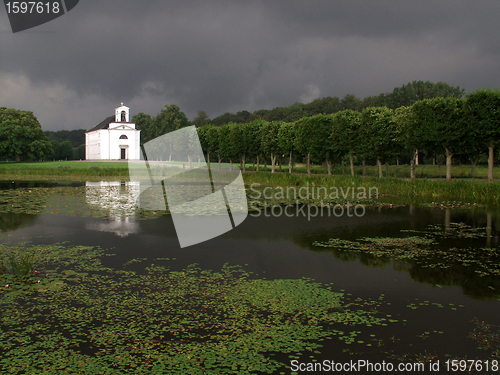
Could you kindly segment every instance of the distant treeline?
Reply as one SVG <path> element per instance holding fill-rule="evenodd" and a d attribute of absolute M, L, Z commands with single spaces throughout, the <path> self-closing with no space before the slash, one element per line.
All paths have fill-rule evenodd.
<path fill-rule="evenodd" d="M 393 110 L 402 106 L 409 106 L 420 100 L 438 97 L 451 97 L 460 98 L 464 96 L 465 90 L 458 86 L 454 87 L 444 82 L 433 83 L 428 81 L 415 81 L 394 89 L 392 93 L 382 93 L 376 96 L 369 96 L 362 99 L 353 94 L 349 94 L 340 99 L 337 97 L 327 97 L 319 98 L 307 104 L 299 103 L 295 103 L 288 107 L 278 107 L 271 109 L 260 109 L 252 113 L 246 110 L 240 111 L 235 114 L 229 112 L 210 120 L 205 111 L 198 111 L 198 116 L 191 122 L 198 127 L 210 124 L 217 126 L 223 125 L 229 123 L 247 123 L 257 119 L 262 119 L 268 121 L 275 121 L 294 122 L 304 117 L 308 117 L 319 114 L 333 114 L 348 109 L 360 112 L 369 107 L 379 107 L 384 106 Z"/>
<path fill-rule="evenodd" d="M 51 143 L 53 152 L 51 158 L 57 160 L 74 160 L 85 159 L 85 136 L 86 130 L 82 129 L 75 130 L 43 131 Z"/>

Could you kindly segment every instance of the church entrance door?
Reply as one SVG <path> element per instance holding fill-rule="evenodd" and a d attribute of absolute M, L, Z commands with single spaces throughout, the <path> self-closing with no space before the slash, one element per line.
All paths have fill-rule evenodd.
<path fill-rule="evenodd" d="M 121 148 L 121 157 L 122 161 L 124 159 L 126 159 L 126 150 L 125 148 Z"/>

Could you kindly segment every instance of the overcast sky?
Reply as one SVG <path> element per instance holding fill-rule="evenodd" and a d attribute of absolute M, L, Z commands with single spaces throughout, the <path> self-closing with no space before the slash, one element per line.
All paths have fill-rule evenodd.
<path fill-rule="evenodd" d="M 500 1 L 433 0 L 355 1 L 276 1 L 236 0 L 228 1 L 82 0 L 75 8 L 62 17 L 32 29 L 13 34 L 10 28 L 5 8 L 0 8 L 0 106 L 34 111 L 44 130 L 89 129 L 113 113 L 122 101 L 133 113 L 144 112 L 154 116 L 167 104 L 177 104 L 191 121 L 201 109 L 213 118 L 226 112 L 251 111 L 308 102 L 320 97 L 354 94 L 361 98 L 386 92 L 414 80 L 443 81 L 470 91 L 485 87 L 500 88 Z"/>

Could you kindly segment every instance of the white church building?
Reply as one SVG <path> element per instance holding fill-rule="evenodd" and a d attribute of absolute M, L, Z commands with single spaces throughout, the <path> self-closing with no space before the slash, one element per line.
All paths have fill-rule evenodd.
<path fill-rule="evenodd" d="M 135 128 L 135 123 L 130 122 L 130 108 L 121 104 L 121 106 L 115 109 L 115 114 L 107 118 L 91 129 L 86 134 L 85 146 L 86 154 L 86 160 L 140 160 L 140 130 Z"/>

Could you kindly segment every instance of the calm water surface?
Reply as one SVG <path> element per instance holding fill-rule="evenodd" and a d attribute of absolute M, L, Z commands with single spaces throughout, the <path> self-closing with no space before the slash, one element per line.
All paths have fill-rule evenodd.
<path fill-rule="evenodd" d="M 405 230 L 425 230 L 429 225 L 463 223 L 480 228 L 490 225 L 492 229 L 479 239 L 451 239 L 443 246 L 456 247 L 497 247 L 500 221 L 496 215 L 479 210 L 450 210 L 406 205 L 392 208 L 367 208 L 364 217 L 316 217 L 309 220 L 305 217 L 273 217 L 262 212 L 258 217 L 250 216 L 237 228 L 217 238 L 188 248 L 180 249 L 172 220 L 169 216 L 140 220 L 111 210 L 107 218 L 99 218 L 77 214 L 43 213 L 32 215 L 17 213 L 5 213 L 0 216 L 3 232 L 10 235 L 2 238 L 5 244 L 30 241 L 34 244 L 50 244 L 64 242 L 74 245 L 97 245 L 117 255 L 103 259 L 104 266 L 120 267 L 126 262 L 135 258 L 154 259 L 160 257 L 177 258 L 168 265 L 175 271 L 197 262 L 203 269 L 220 270 L 225 263 L 242 266 L 255 277 L 271 279 L 280 278 L 311 278 L 320 283 L 333 283 L 332 289 L 350 294 L 350 298 L 376 299 L 381 298 L 386 302 L 381 308 L 400 322 L 376 329 L 377 335 L 384 338 L 384 347 L 358 353 L 344 353 L 345 346 L 337 339 L 326 340 L 320 358 L 341 361 L 364 359 L 379 362 L 388 358 L 380 352 L 404 354 L 429 353 L 439 355 L 442 360 L 448 355 L 450 359 L 459 358 L 487 359 L 487 353 L 477 349 L 477 344 L 467 336 L 474 330 L 473 318 L 496 325 L 500 324 L 500 277 L 482 278 L 462 269 L 425 268 L 413 262 L 369 257 L 313 246 L 313 241 L 326 241 L 331 238 L 339 238 L 353 241 L 365 237 L 405 237 L 409 235 Z M 109 200 L 94 201 L 90 197 L 95 195 L 95 186 L 73 183 L 72 188 L 87 189 L 83 198 L 87 204 L 109 208 Z M 59 184 L 9 183 L 0 184 L 1 189 L 51 188 Z M 61 197 L 47 197 L 48 206 Z M 130 268 L 140 272 L 144 265 L 137 264 Z M 287 355 L 277 359 L 289 362 Z M 128 204 L 126 199 L 121 199 L 122 204 Z M 418 305 L 416 309 L 410 308 L 411 304 Z"/>

